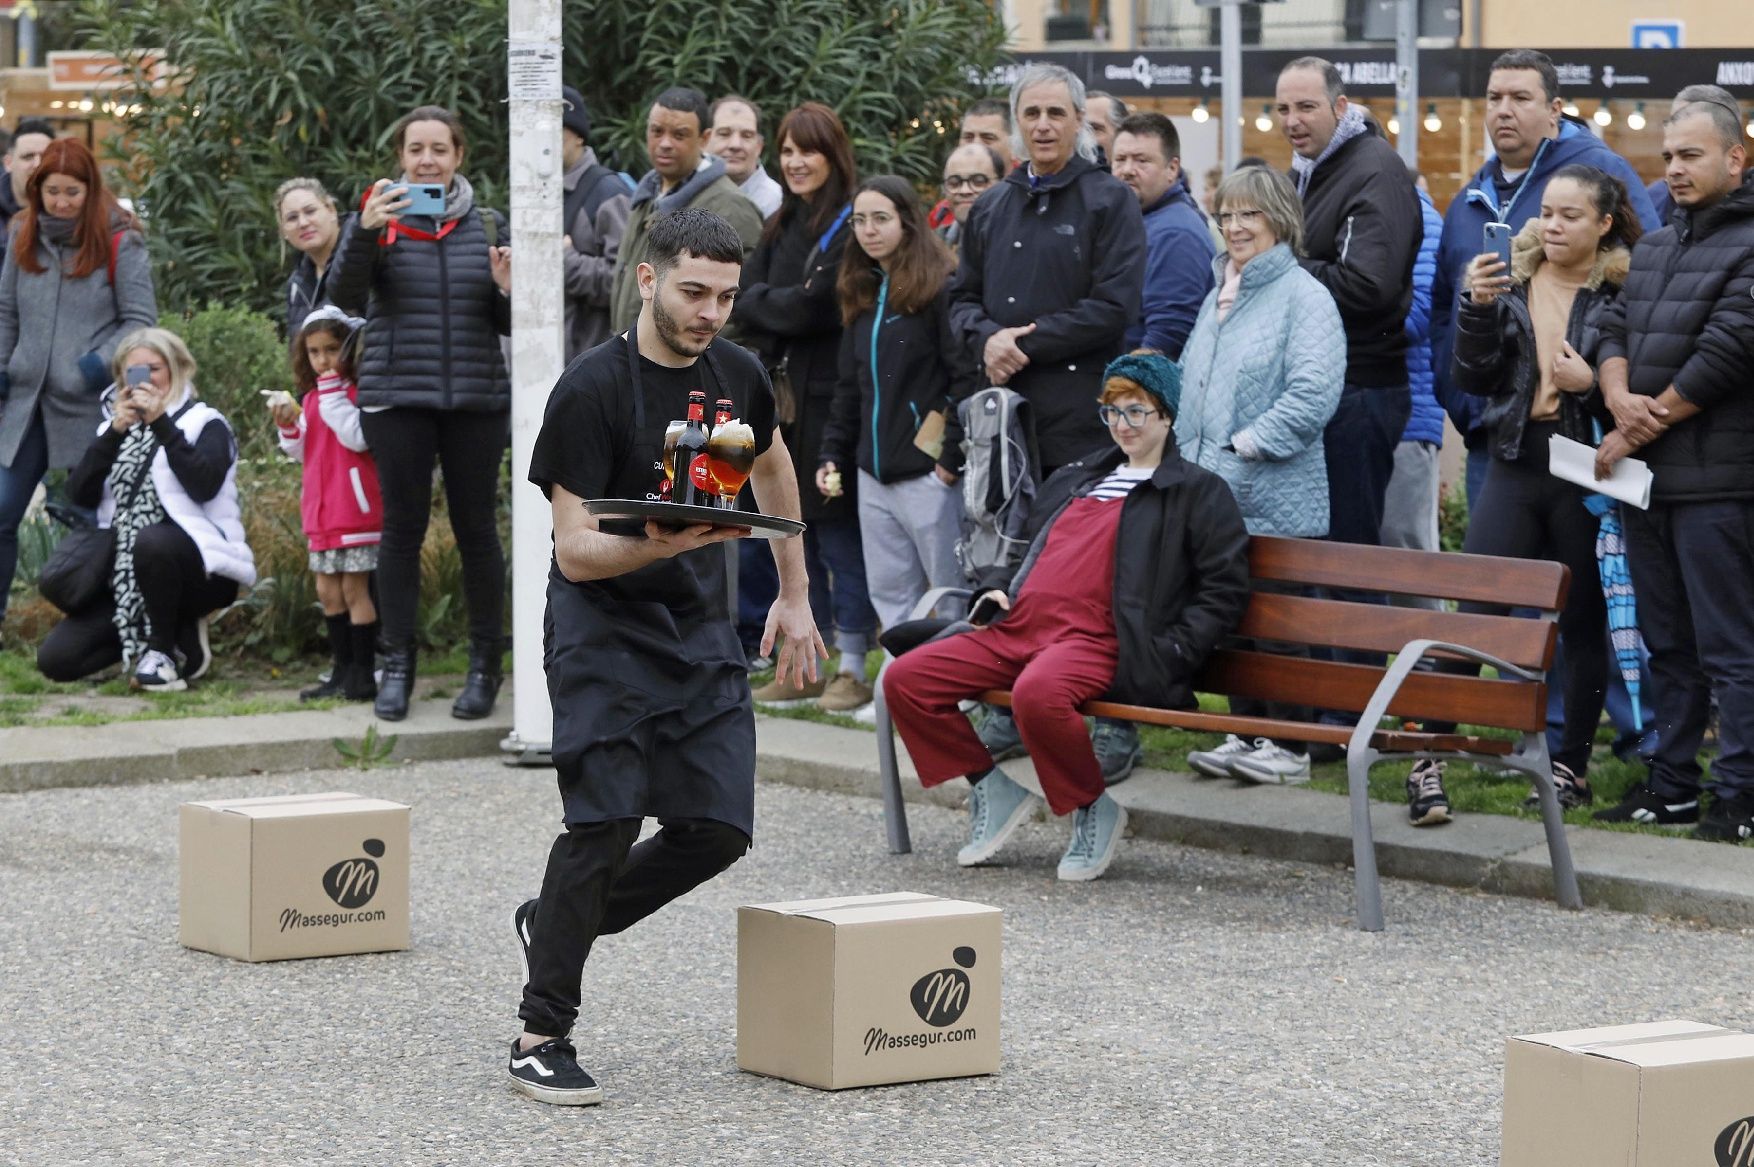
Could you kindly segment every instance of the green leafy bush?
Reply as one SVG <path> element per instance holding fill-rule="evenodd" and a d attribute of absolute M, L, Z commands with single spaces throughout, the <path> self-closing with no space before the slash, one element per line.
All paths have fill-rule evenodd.
<path fill-rule="evenodd" d="M 293 391 L 293 381 L 285 344 L 280 339 L 273 319 L 245 308 L 209 305 L 183 320 L 166 320 L 165 325 L 178 331 L 189 347 L 198 367 L 195 380 L 203 399 L 226 416 L 233 426 L 242 458 L 284 460 L 277 446 L 276 433 L 259 391 L 279 389 Z"/>

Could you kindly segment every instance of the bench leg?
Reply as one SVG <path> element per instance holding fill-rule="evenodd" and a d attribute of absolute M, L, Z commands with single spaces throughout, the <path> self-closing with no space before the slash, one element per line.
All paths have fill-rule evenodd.
<path fill-rule="evenodd" d="M 912 852 L 904 801 L 902 797 L 893 728 L 887 709 L 883 685 L 887 660 L 875 683 L 874 706 L 883 808 L 890 853 L 905 854 Z"/>
<path fill-rule="evenodd" d="M 1377 870 L 1371 821 L 1368 778 L 1371 766 L 1381 757 L 1375 749 L 1354 747 L 1348 750 L 1348 780 L 1353 842 L 1355 877 L 1355 901 L 1359 928 L 1368 932 L 1380 932 L 1384 927 L 1379 875 Z"/>
<path fill-rule="evenodd" d="M 1544 733 L 1526 734 L 1516 754 L 1509 760 L 1513 766 L 1530 774 L 1538 796 L 1554 876 L 1556 901 L 1564 909 L 1581 910 L 1583 904 L 1564 826 L 1563 815 L 1551 777 L 1551 765 Z"/>

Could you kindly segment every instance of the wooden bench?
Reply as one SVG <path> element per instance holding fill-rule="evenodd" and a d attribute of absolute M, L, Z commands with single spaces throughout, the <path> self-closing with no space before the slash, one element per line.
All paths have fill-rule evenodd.
<path fill-rule="evenodd" d="M 1569 570 L 1556 563 L 1260 536 L 1250 541 L 1252 579 L 1298 588 L 1363 591 L 1486 603 L 1536 611 L 1534 616 L 1484 615 L 1394 607 L 1259 590 L 1253 592 L 1237 635 L 1326 649 L 1395 654 L 1387 667 L 1290 657 L 1231 647 L 1214 652 L 1194 686 L 1198 692 L 1308 705 L 1360 715 L 1351 727 L 1091 701 L 1080 709 L 1086 715 L 1199 731 L 1346 745 L 1359 927 L 1381 931 L 1383 919 L 1369 812 L 1368 773 L 1381 760 L 1449 757 L 1528 773 L 1537 788 L 1560 906 L 1582 908 L 1552 777 L 1546 741 L 1547 673 L 1557 642 L 1556 616 L 1569 588 Z M 876 711 L 885 814 L 891 852 L 911 851 L 892 730 L 879 679 Z M 1461 732 L 1440 735 L 1382 726 L 1384 717 L 1516 731 L 1514 740 Z M 1422 661 L 1445 656 L 1494 666 L 1497 678 L 1415 670 Z M 968 596 L 965 589 L 941 589 L 922 600 L 920 616 L 950 595 Z M 1008 706 L 1010 693 L 991 690 L 981 700 Z"/>

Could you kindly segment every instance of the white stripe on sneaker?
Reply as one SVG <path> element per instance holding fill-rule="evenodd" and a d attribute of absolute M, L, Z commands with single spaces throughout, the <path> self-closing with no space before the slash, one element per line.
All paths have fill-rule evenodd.
<path fill-rule="evenodd" d="M 511 1062 L 512 1069 L 532 1068 L 543 1077 L 553 1077 L 555 1071 L 543 1065 L 539 1059 L 533 1056 L 521 1058 L 514 1058 Z"/>

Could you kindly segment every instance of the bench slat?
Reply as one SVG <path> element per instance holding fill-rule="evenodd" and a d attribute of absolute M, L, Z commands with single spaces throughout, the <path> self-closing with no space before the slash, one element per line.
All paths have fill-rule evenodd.
<path fill-rule="evenodd" d="M 1562 608 L 1569 584 L 1569 569 L 1550 561 L 1420 551 L 1257 535 L 1250 540 L 1250 568 L 1252 577 L 1316 586 L 1499 604 L 1553 611 Z"/>
<path fill-rule="evenodd" d="M 1251 598 L 1238 632 L 1243 636 L 1330 648 L 1395 653 L 1414 639 L 1433 639 L 1466 645 L 1526 668 L 1549 669 L 1557 639 L 1557 624 L 1549 620 L 1398 608 L 1259 592 Z"/>

